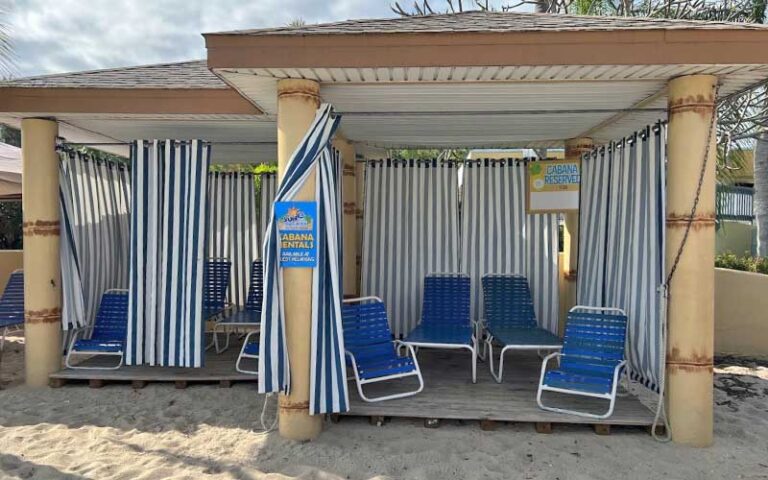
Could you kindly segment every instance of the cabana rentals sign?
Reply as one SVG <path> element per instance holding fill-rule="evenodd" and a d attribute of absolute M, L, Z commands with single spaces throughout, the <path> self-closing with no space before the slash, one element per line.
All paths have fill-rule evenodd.
<path fill-rule="evenodd" d="M 274 203 L 274 209 L 275 221 L 277 222 L 280 245 L 280 267 L 287 268 L 313 268 L 317 266 L 317 228 L 316 224 L 317 214 L 317 202 L 311 201 L 286 201 Z"/>
<path fill-rule="evenodd" d="M 579 207 L 580 161 L 537 161 L 528 163 L 527 174 L 527 210 L 528 214 L 561 212 L 568 211 L 577 211 Z"/>

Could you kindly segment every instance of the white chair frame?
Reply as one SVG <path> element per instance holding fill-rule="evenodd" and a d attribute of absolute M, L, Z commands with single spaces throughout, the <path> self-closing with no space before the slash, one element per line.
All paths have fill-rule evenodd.
<path fill-rule="evenodd" d="M 249 370 L 241 367 L 241 362 L 245 359 L 254 359 L 259 360 L 259 355 L 249 354 L 245 353 L 245 349 L 249 342 L 250 337 L 253 335 L 258 335 L 261 331 L 251 331 L 246 335 L 244 340 L 239 354 L 236 363 L 235 367 L 237 372 L 247 374 L 258 375 L 258 370 Z"/>
<path fill-rule="evenodd" d="M 89 337 L 92 332 L 94 325 L 78 328 L 73 331 L 65 359 L 65 366 L 71 369 L 94 370 L 116 370 L 123 366 L 124 358 L 124 349 L 117 352 L 87 351 L 74 351 L 73 348 L 76 341 L 80 338 L 84 338 L 82 335 L 89 331 Z M 106 367 L 91 367 L 74 364 L 70 361 L 75 355 L 106 356 L 120 356 L 118 365 Z M 127 292 L 130 290 L 124 289 L 107 289 L 104 293 Z"/>

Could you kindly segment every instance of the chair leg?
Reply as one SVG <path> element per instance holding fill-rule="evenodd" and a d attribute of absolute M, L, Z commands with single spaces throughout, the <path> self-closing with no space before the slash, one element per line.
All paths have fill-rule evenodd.
<path fill-rule="evenodd" d="M 491 337 L 486 338 L 486 342 L 488 349 L 488 359 L 490 372 L 493 377 L 497 383 L 501 383 L 503 376 L 503 368 L 504 348 L 502 348 L 499 360 L 499 370 L 497 374 L 494 368 L 493 357 L 493 346 L 492 344 L 493 338 Z"/>

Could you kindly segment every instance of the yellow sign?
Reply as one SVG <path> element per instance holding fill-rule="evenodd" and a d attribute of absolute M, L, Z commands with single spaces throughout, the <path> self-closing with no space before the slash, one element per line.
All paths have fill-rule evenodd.
<path fill-rule="evenodd" d="M 528 213 L 549 213 L 579 210 L 580 161 L 537 161 L 529 163 L 527 171 L 528 175 L 527 187 L 528 191 L 527 200 Z"/>

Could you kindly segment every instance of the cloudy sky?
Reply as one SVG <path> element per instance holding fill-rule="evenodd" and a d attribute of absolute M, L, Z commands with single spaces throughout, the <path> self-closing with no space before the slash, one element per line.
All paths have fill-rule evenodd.
<path fill-rule="evenodd" d="M 15 76 L 21 76 L 205 58 L 205 49 L 201 32 L 209 32 L 285 25 L 298 18 L 311 23 L 366 17 L 386 17 L 394 15 L 389 8 L 390 0 L 0 0 L 0 6 L 6 5 L 11 40 L 14 51 Z M 432 0 L 437 5 L 442 0 Z"/>

